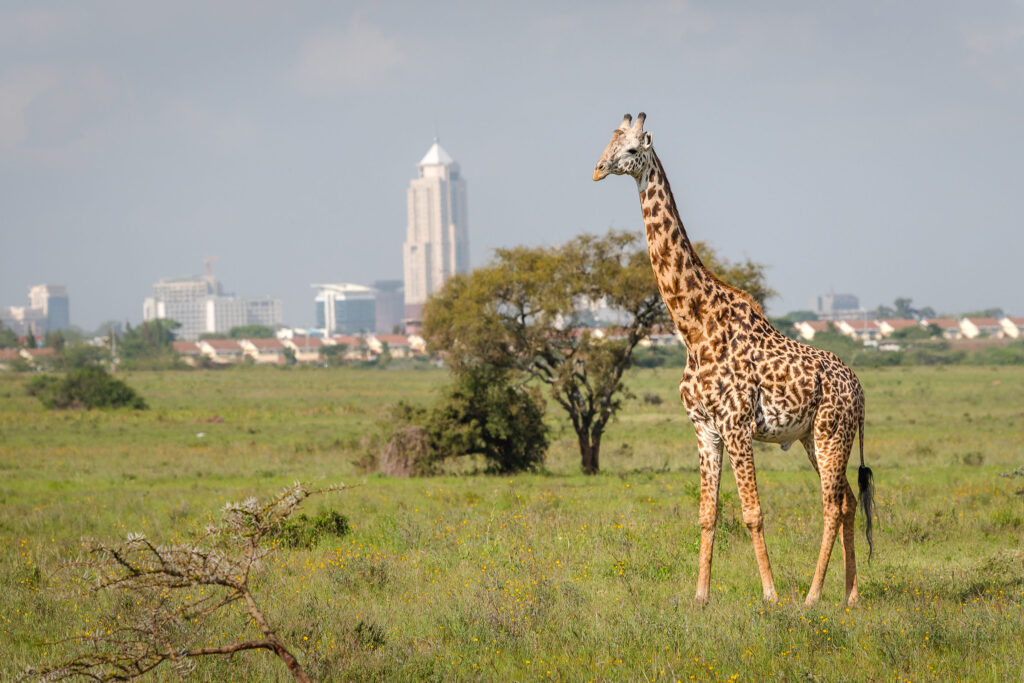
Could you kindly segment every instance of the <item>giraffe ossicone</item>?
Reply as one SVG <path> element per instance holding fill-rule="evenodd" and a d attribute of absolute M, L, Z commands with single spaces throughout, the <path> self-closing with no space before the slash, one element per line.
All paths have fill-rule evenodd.
<path fill-rule="evenodd" d="M 723 451 L 728 453 L 738 486 L 744 522 L 750 532 L 766 601 L 778 599 L 764 538 L 764 522 L 758 494 L 752 440 L 778 443 L 785 450 L 795 441 L 801 441 L 821 482 L 824 521 L 822 539 L 806 605 L 818 601 L 837 534 L 843 548 L 847 605 L 858 600 L 854 534 L 857 500 L 845 474 L 855 436 L 860 443 L 859 491 L 866 518 L 866 537 L 872 547 L 873 477 L 863 458 L 864 394 L 856 375 L 832 353 L 805 345 L 780 334 L 767 319 L 758 303 L 747 293 L 722 282 L 702 264 L 685 231 L 664 169 L 653 148 L 652 134 L 643 130 L 646 115 L 640 112 L 635 121 L 626 113 L 594 169 L 595 182 L 611 175 L 629 175 L 637 181 L 651 261 L 662 296 L 675 325 L 686 341 L 687 360 L 680 386 L 681 399 L 697 433 L 700 475 L 700 513 L 701 539 L 695 603 L 708 602 Z"/>

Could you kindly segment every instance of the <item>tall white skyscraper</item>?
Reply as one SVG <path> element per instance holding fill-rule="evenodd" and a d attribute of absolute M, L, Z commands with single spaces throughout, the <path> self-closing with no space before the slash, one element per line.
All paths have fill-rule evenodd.
<path fill-rule="evenodd" d="M 407 193 L 408 218 L 406 239 L 403 252 L 405 292 L 405 313 L 407 320 L 416 321 L 421 319 L 423 305 L 432 294 L 441 288 L 446 279 L 457 273 L 466 273 L 469 268 L 469 246 L 466 205 L 466 184 L 460 173 L 460 167 L 435 139 L 433 144 L 417 166 L 417 177 L 411 181 Z"/>

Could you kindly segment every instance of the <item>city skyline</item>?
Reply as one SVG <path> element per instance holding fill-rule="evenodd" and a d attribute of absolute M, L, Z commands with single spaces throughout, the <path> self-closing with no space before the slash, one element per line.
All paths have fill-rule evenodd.
<path fill-rule="evenodd" d="M 484 264 L 496 247 L 559 244 L 582 232 L 603 232 L 609 227 L 643 231 L 629 181 L 598 187 L 590 181 L 593 165 L 622 112 L 643 110 L 691 237 L 709 242 L 725 259 L 763 262 L 780 297 L 767 303 L 773 314 L 804 308 L 809 297 L 829 289 L 856 293 L 868 308 L 900 295 L 947 312 L 993 307 L 1024 312 L 1017 254 L 1024 253 L 1020 159 L 1024 154 L 1024 8 L 1018 3 L 843 3 L 820 6 L 655 3 L 636 15 L 636 42 L 650 57 L 637 61 L 630 46 L 603 39 L 622 31 L 624 9 L 617 3 L 401 6 L 384 2 L 359 7 L 257 2 L 150 6 L 110 2 L 49 7 L 8 3 L 0 6 L 0 196 L 4 196 L 0 242 L 0 302 L 16 303 L 34 282 L 64 282 L 73 294 L 72 323 L 89 329 L 108 319 L 138 321 L 138 297 L 158 278 L 211 254 L 222 255 L 219 273 L 239 291 L 269 291 L 281 297 L 290 323 L 312 324 L 309 282 L 362 282 L 401 277 L 406 185 L 421 152 L 436 131 L 473 178 L 471 264 Z"/>

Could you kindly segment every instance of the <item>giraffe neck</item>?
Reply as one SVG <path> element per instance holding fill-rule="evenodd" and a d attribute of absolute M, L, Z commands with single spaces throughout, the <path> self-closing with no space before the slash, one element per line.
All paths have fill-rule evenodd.
<path fill-rule="evenodd" d="M 652 160 L 647 173 L 637 180 L 651 261 L 661 294 L 676 327 L 686 339 L 689 347 L 702 339 L 712 298 L 723 285 L 705 268 L 687 236 L 662 165 L 656 154 L 651 149 Z"/>

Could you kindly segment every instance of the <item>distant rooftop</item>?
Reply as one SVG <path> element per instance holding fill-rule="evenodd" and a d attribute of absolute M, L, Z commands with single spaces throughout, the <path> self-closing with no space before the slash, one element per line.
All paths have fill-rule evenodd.
<path fill-rule="evenodd" d="M 432 145 L 426 154 L 419 163 L 420 166 L 427 165 L 444 165 L 454 163 L 454 159 L 441 147 L 436 137 Z"/>
<path fill-rule="evenodd" d="M 322 290 L 331 290 L 336 292 L 345 294 L 366 293 L 372 293 L 376 291 L 369 287 L 352 283 L 323 283 L 319 284 L 315 283 L 310 286 Z"/>

